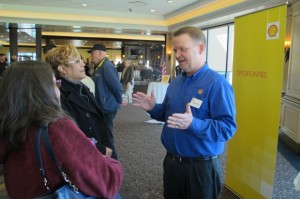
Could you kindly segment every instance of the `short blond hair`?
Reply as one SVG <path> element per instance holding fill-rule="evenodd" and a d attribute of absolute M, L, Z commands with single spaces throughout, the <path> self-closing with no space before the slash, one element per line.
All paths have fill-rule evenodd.
<path fill-rule="evenodd" d="M 175 37 L 185 34 L 189 35 L 195 42 L 202 42 L 206 47 L 206 38 L 202 30 L 199 28 L 191 26 L 186 26 L 188 27 L 184 27 L 176 31 L 175 30 L 174 37 Z"/>
<path fill-rule="evenodd" d="M 45 61 L 51 65 L 53 70 L 54 70 L 56 76 L 58 76 L 59 73 L 58 68 L 59 65 L 63 65 L 67 66 L 69 59 L 73 59 L 76 58 L 81 57 L 80 53 L 79 52 L 76 48 L 76 47 L 70 44 L 66 45 L 64 45 L 56 47 L 47 52 L 45 56 Z"/>

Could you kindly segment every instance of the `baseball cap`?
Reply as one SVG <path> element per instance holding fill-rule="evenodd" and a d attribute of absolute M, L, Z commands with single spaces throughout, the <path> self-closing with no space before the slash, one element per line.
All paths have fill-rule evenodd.
<path fill-rule="evenodd" d="M 98 50 L 106 52 L 106 46 L 102 44 L 95 44 L 92 49 L 91 49 L 86 52 L 90 53 L 94 51 L 94 50 Z"/>

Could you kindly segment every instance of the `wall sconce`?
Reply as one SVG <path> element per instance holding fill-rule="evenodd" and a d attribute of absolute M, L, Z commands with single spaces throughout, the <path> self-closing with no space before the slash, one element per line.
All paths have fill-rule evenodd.
<path fill-rule="evenodd" d="M 168 60 L 172 59 L 171 58 L 171 52 L 172 54 L 171 50 L 168 50 L 167 52 Z"/>
<path fill-rule="evenodd" d="M 285 54 L 285 61 L 286 63 L 289 59 L 290 51 L 290 47 L 291 41 L 285 41 L 285 46 L 284 50 Z"/>

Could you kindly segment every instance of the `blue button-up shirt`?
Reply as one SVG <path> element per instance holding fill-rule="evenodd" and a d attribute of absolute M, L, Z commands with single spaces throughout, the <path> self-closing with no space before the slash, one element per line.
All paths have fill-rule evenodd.
<path fill-rule="evenodd" d="M 161 137 L 161 141 L 168 152 L 184 157 L 207 157 L 219 155 L 223 152 L 225 142 L 232 138 L 236 130 L 235 114 L 236 114 L 234 95 L 232 87 L 224 77 L 211 69 L 206 64 L 191 76 L 188 76 L 184 73 L 173 80 L 169 86 L 164 100 L 162 104 L 156 104 L 153 110 L 149 111 L 149 113 L 153 119 L 165 122 L 173 113 L 186 113 L 186 104 L 192 101 L 192 97 L 202 101 L 200 108 L 190 107 L 193 115 L 193 120 L 190 126 L 184 130 L 180 129 L 168 128 L 166 123 L 164 126 Z"/>

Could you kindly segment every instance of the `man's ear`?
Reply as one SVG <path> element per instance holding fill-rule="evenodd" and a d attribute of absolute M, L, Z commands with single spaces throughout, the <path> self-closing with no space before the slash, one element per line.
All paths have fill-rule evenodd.
<path fill-rule="evenodd" d="M 199 50 L 200 54 L 204 53 L 205 51 L 205 45 L 202 43 L 197 44 L 199 45 Z"/>

